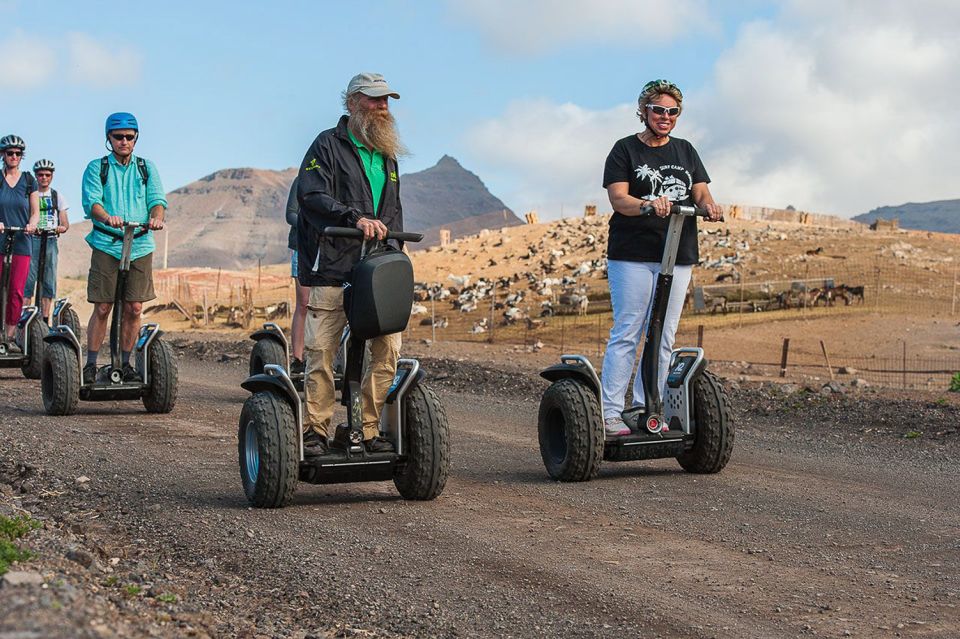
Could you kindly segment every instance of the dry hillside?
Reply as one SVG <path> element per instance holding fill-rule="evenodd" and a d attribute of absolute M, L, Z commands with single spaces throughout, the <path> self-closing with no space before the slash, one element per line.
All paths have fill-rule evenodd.
<path fill-rule="evenodd" d="M 162 232 L 157 234 L 158 249 L 155 267 L 161 267 L 166 241 L 168 266 L 174 268 L 205 267 L 229 269 L 245 269 L 285 261 L 288 255 L 287 242 L 288 228 L 284 215 L 289 189 L 296 173 L 295 169 L 276 171 L 247 168 L 237 168 L 218 171 L 168 194 L 168 238 Z M 518 225 L 520 221 L 504 203 L 490 193 L 478 176 L 465 169 L 453 158 L 445 155 L 436 165 L 423 171 L 401 175 L 401 193 L 406 229 L 425 233 L 425 245 L 439 242 L 440 228 L 449 230 L 454 238 L 478 232 L 482 229 Z M 60 273 L 66 276 L 86 274 L 90 252 L 83 239 L 90 229 L 90 222 L 77 223 L 61 241 Z"/>

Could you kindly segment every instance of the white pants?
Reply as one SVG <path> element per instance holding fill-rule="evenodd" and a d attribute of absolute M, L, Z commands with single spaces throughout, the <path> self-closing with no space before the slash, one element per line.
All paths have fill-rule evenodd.
<path fill-rule="evenodd" d="M 604 418 L 618 417 L 624 408 L 624 398 L 637 358 L 637 348 L 646 332 L 652 307 L 657 277 L 660 271 L 660 263 L 620 261 L 608 261 L 608 275 L 613 313 L 613 322 L 602 365 L 601 378 L 602 409 Z M 664 321 L 659 356 L 659 386 L 662 394 L 665 388 L 669 362 L 686 293 L 692 274 L 692 266 L 675 266 L 671 292 Z M 645 395 L 641 372 L 638 368 L 633 387 L 632 406 L 645 405 Z"/>

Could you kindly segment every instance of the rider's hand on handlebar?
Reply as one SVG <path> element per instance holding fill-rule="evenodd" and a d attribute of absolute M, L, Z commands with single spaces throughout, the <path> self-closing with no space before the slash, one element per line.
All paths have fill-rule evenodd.
<path fill-rule="evenodd" d="M 361 218 L 356 222 L 356 227 L 364 233 L 364 239 L 367 240 L 373 239 L 375 235 L 377 239 L 382 240 L 384 239 L 388 231 L 387 227 L 379 220 L 367 218 Z"/>
<path fill-rule="evenodd" d="M 37 230 L 37 226 L 36 223 L 28 223 L 24 228 L 24 232 L 27 234 L 32 234 Z"/>
<path fill-rule="evenodd" d="M 58 234 L 62 234 L 66 232 L 67 231 L 67 227 L 62 225 L 60 225 L 56 227 L 56 233 Z"/>
<path fill-rule="evenodd" d="M 711 203 L 701 207 L 708 211 L 708 215 L 707 220 L 715 222 L 723 219 L 723 211 L 721 206 L 715 203 Z"/>
<path fill-rule="evenodd" d="M 115 228 L 122 228 L 124 225 L 124 221 L 121 217 L 117 216 L 109 216 L 106 222 L 110 227 Z"/>
<path fill-rule="evenodd" d="M 670 214 L 671 202 L 666 196 L 662 196 L 654 200 L 650 201 L 648 205 L 653 207 L 655 215 L 659 217 L 664 218 Z"/>
<path fill-rule="evenodd" d="M 161 219 L 151 217 L 149 220 L 149 227 L 151 230 L 158 231 L 164 229 L 164 221 Z"/>
<path fill-rule="evenodd" d="M 2 233 L 4 231 L 5 227 L 3 223 L 4 222 L 0 222 L 0 233 Z"/>

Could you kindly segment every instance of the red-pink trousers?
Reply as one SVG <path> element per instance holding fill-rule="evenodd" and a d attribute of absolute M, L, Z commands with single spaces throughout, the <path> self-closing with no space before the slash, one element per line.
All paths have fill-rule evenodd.
<path fill-rule="evenodd" d="M 7 301 L 6 318 L 7 326 L 15 325 L 19 320 L 24 302 L 24 287 L 29 273 L 31 257 L 27 255 L 12 255 L 11 274 Z M 5 276 L 3 262 L 0 260 L 0 284 Z"/>

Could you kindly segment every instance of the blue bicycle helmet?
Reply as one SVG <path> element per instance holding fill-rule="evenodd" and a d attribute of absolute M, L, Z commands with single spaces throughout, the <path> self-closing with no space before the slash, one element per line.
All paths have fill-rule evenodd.
<path fill-rule="evenodd" d="M 107 117 L 105 125 L 105 135 L 109 135 L 111 131 L 122 129 L 130 129 L 139 132 L 138 122 L 135 117 L 131 113 L 123 112 L 118 112 L 112 114 Z"/>

